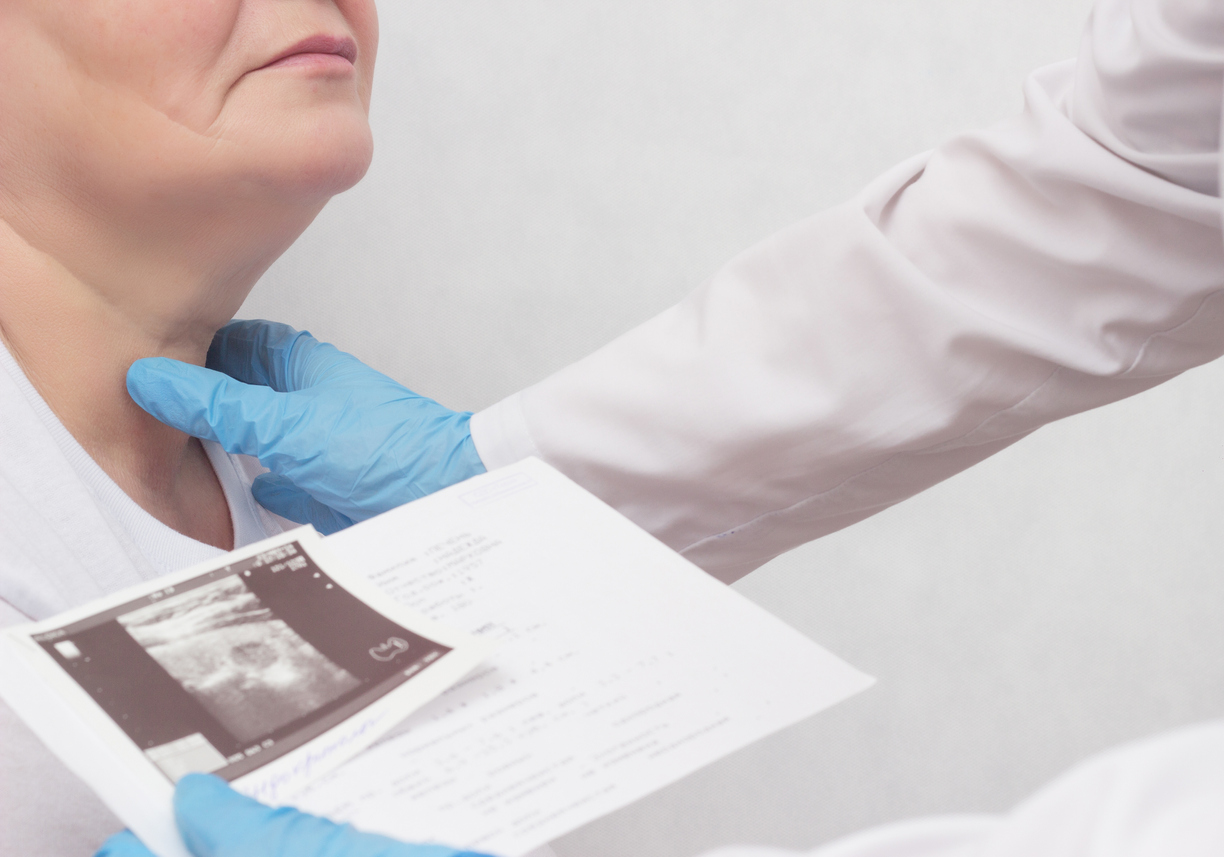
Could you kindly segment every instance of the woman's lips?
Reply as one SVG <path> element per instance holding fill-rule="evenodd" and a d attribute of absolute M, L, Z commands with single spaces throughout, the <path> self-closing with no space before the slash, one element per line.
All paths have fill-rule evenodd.
<path fill-rule="evenodd" d="M 357 45 L 351 38 L 322 35 L 316 35 L 301 41 L 261 67 L 261 70 L 275 67 L 298 66 L 302 65 L 323 68 L 352 68 L 357 56 Z"/>
<path fill-rule="evenodd" d="M 276 61 L 262 68 L 264 69 L 281 68 L 292 66 L 310 66 L 322 68 L 332 67 L 342 69 L 350 70 L 354 67 L 350 61 L 339 55 L 323 53 L 297 53 Z"/>

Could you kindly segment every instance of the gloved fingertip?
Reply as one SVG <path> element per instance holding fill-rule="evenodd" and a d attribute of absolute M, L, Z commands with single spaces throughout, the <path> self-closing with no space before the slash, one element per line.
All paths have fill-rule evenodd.
<path fill-rule="evenodd" d="M 323 535 L 330 535 L 345 529 L 354 523 L 351 519 L 320 502 L 282 475 L 267 472 L 256 478 L 252 485 L 252 494 L 260 505 L 277 515 L 300 524 L 311 524 Z"/>
<path fill-rule="evenodd" d="M 233 802 L 240 803 L 255 802 L 236 792 L 222 779 L 210 774 L 191 773 L 184 776 L 177 782 L 174 798 L 175 814 L 193 816 L 203 812 L 208 812 Z"/>
<path fill-rule="evenodd" d="M 138 359 L 129 367 L 126 377 L 126 386 L 129 393 L 134 400 L 143 407 L 145 401 L 149 398 L 148 394 L 165 383 L 167 374 L 173 371 L 172 366 L 176 361 L 160 357 Z"/>
<path fill-rule="evenodd" d="M 212 374 L 200 367 L 163 357 L 137 359 L 130 367 L 126 375 L 126 388 L 133 401 L 143 409 L 161 421 L 182 430 L 188 430 L 188 426 L 197 422 L 200 411 L 206 407 L 208 393 L 214 385 Z"/>
<path fill-rule="evenodd" d="M 270 497 L 281 492 L 297 492 L 301 490 L 286 476 L 273 472 L 266 472 L 257 476 L 253 482 L 253 488 L 263 492 Z"/>
<path fill-rule="evenodd" d="M 198 857 L 220 857 L 226 843 L 243 840 L 261 828 L 276 811 L 234 790 L 223 780 L 213 775 L 201 774 L 188 774 L 177 782 L 174 798 L 175 817 L 181 834 L 192 853 Z"/>
<path fill-rule="evenodd" d="M 156 857 L 130 830 L 124 830 L 108 838 L 95 855 L 95 857 Z"/>
<path fill-rule="evenodd" d="M 312 499 L 285 476 L 273 473 L 266 473 L 256 477 L 252 484 L 252 495 L 263 507 L 277 515 L 300 524 L 310 523 L 307 500 Z"/>
<path fill-rule="evenodd" d="M 300 331 L 286 324 L 259 319 L 232 321 L 216 333 L 209 350 L 205 365 L 246 383 L 267 386 L 279 392 L 291 392 L 301 387 L 300 365 L 320 343 L 307 331 Z"/>

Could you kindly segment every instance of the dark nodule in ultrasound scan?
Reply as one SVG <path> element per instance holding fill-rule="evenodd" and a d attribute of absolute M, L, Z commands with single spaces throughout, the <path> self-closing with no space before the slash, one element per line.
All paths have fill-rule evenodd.
<path fill-rule="evenodd" d="M 172 781 L 190 772 L 211 772 L 230 780 L 259 767 L 326 731 L 441 658 L 450 649 L 399 626 L 334 582 L 297 543 L 291 543 L 35 638 Z"/>

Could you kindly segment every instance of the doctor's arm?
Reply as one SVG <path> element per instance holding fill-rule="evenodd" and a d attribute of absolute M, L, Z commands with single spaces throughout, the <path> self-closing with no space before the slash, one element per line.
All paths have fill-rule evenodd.
<path fill-rule="evenodd" d="M 1218 199 L 1221 87 L 1224 71 L 1224 4 L 1168 0 L 1098 1 L 1077 60 L 1042 69 L 1027 80 L 1023 113 L 982 132 L 964 134 L 882 176 L 853 200 L 775 235 L 740 255 L 680 304 L 578 363 L 472 418 L 475 445 L 490 468 L 530 453 L 544 458 L 714 575 L 733 581 L 777 554 L 865 518 L 967 468 L 1052 421 L 1138 393 L 1224 352 L 1224 259 Z"/>
<path fill-rule="evenodd" d="M 1224 353 L 1224 264 L 1218 192 L 1224 6 L 1188 0 L 1100 0 L 1084 36 L 1079 58 L 1038 71 L 1026 82 L 1023 113 L 984 131 L 966 134 L 887 173 L 849 202 L 798 224 L 742 253 L 683 302 L 571 367 L 471 418 L 416 397 L 349 357 L 337 374 L 351 388 L 351 398 L 320 369 L 289 379 L 265 368 L 285 358 L 251 348 L 259 326 L 224 330 L 209 364 L 246 383 L 160 360 L 136 363 L 129 385 L 138 402 L 165 421 L 260 458 L 274 471 L 260 500 L 317 511 L 316 499 L 351 519 L 531 454 L 546 460 L 719 578 L 733 581 L 781 552 L 872 515 L 982 460 L 1051 421 L 1140 392 Z M 316 373 L 327 396 L 312 401 Z"/>
<path fill-rule="evenodd" d="M 1224 74 L 1224 5 L 1186 0 L 1103 0 L 1097 3 L 1077 60 L 1041 69 L 1027 80 L 1023 113 L 984 131 L 965 134 L 888 172 L 851 201 L 773 236 L 733 260 L 683 302 L 584 360 L 472 418 L 475 445 L 490 468 L 529 454 L 538 454 L 720 579 L 735 580 L 779 553 L 863 519 L 976 463 L 1051 421 L 1140 392 L 1224 352 L 1224 261 L 1218 192 L 1222 78 Z"/>

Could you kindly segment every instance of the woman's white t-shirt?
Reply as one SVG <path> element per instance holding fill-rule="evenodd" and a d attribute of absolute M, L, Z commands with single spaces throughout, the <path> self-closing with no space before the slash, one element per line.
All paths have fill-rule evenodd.
<path fill-rule="evenodd" d="M 153 518 L 122 491 L 85 452 L 39 396 L 6 349 L 0 343 L 0 626 L 43 618 L 107 593 L 223 554 L 221 550 L 182 535 Z M 33 735 L 7 707 L 0 703 L 0 854 L 34 857 L 87 857 L 123 825 Z M 251 481 L 264 470 L 254 458 L 229 455 L 213 443 L 204 446 L 229 504 L 236 546 L 244 546 L 295 525 L 260 508 L 250 493 Z"/>

